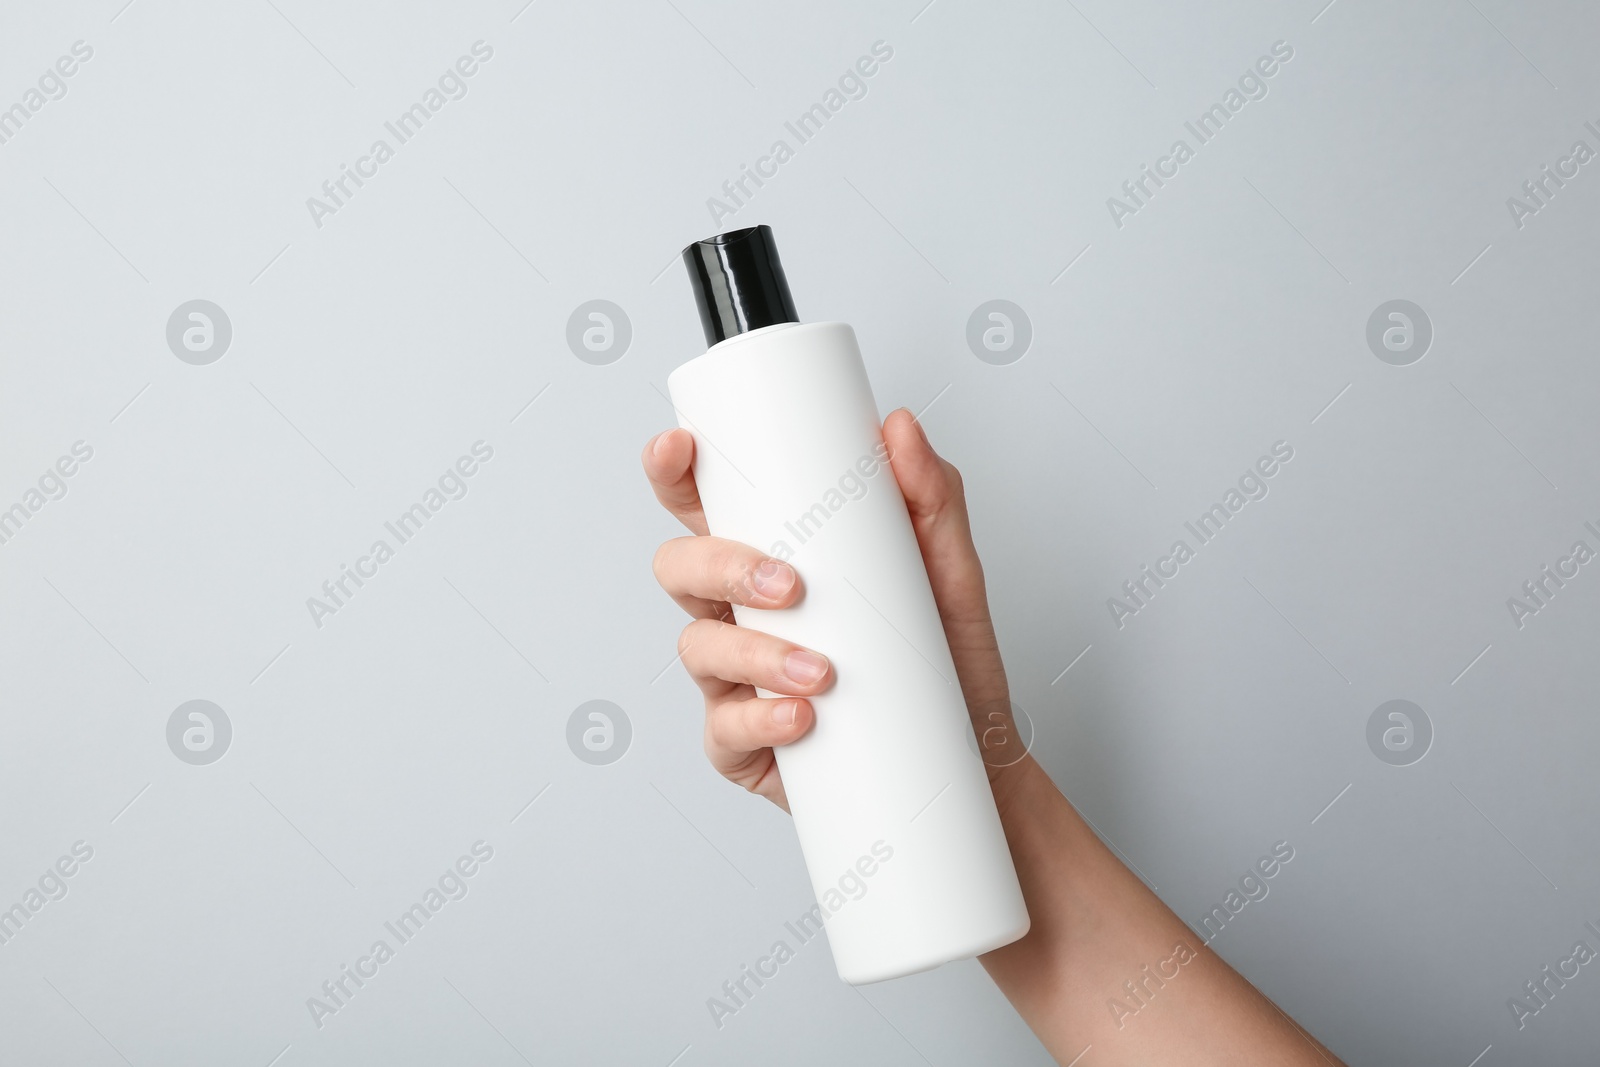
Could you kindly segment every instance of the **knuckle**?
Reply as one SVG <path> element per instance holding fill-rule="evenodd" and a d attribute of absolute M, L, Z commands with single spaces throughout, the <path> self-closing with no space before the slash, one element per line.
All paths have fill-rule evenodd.
<path fill-rule="evenodd" d="M 964 481 L 960 470 L 953 465 L 948 465 L 948 480 L 952 497 L 959 498 L 964 497 Z"/>
<path fill-rule="evenodd" d="M 713 754 L 714 750 L 727 747 L 727 727 L 725 721 L 725 704 L 708 705 L 704 733 L 704 745 L 708 756 Z"/>
<path fill-rule="evenodd" d="M 710 561 L 711 574 L 726 601 L 744 603 L 750 599 L 750 567 L 739 546 L 730 542 L 720 542 Z"/>
<path fill-rule="evenodd" d="M 753 675 L 762 669 L 766 658 L 768 639 L 765 635 L 757 632 L 735 628 L 739 631 L 733 637 L 730 650 L 734 660 Z"/>
<path fill-rule="evenodd" d="M 742 649 L 747 639 L 746 633 L 735 624 L 711 618 L 698 618 L 687 625 L 680 634 L 679 647 L 681 657 L 690 674 L 696 676 L 721 677 L 736 673 L 744 662 Z"/>
<path fill-rule="evenodd" d="M 680 632 L 678 643 L 678 653 L 687 663 L 694 654 L 696 648 L 705 638 L 706 623 L 710 620 L 702 619 L 695 619 L 688 623 Z"/>
<path fill-rule="evenodd" d="M 665 570 L 667 563 L 674 549 L 676 538 L 662 543 L 655 552 L 652 559 L 652 572 L 658 583 L 665 586 Z"/>
<path fill-rule="evenodd" d="M 719 758 L 729 747 L 723 737 L 723 727 L 719 725 L 718 708 L 708 705 L 705 727 L 702 739 L 703 751 L 708 760 L 716 767 L 719 763 Z"/>
<path fill-rule="evenodd" d="M 747 747 L 742 728 L 742 704 L 734 701 L 727 701 L 716 706 L 708 715 L 707 726 L 707 740 L 722 750 L 739 750 Z"/>

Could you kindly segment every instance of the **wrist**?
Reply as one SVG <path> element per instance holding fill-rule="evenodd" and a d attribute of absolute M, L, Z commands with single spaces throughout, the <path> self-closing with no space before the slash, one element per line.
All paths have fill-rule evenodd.
<path fill-rule="evenodd" d="M 1018 827 L 1041 810 L 1041 804 L 1051 793 L 1058 792 L 1052 780 L 1030 753 L 1020 760 L 1004 767 L 989 767 L 989 778 L 1001 821 L 1009 836 L 1013 836 L 1013 828 Z"/>

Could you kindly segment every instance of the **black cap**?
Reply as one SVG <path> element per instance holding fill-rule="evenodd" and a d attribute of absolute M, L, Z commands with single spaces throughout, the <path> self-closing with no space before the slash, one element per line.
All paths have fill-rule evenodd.
<path fill-rule="evenodd" d="M 799 322 L 770 227 L 761 225 L 712 236 L 688 246 L 683 252 L 708 345 L 713 345 L 732 336 L 774 324 Z"/>

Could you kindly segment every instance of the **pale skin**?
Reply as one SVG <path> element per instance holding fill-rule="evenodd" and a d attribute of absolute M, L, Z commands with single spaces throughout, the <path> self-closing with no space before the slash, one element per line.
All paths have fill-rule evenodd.
<path fill-rule="evenodd" d="M 1100 1067 L 1155 1063 L 1226 1067 L 1342 1067 L 1341 1062 L 1210 949 L 1106 847 L 1031 756 L 988 772 L 1032 920 L 1028 936 L 980 958 L 990 976 L 1058 1063 Z M 705 697 L 704 748 L 713 767 L 732 782 L 789 810 L 773 749 L 801 738 L 816 721 L 810 698 L 827 690 L 834 678 L 824 650 L 806 649 L 732 621 L 730 603 L 768 610 L 785 607 L 801 596 L 803 575 L 752 547 L 710 536 L 692 472 L 694 437 L 680 428 L 657 435 L 645 446 L 643 465 L 658 499 L 691 533 L 663 543 L 653 562 L 657 581 L 692 618 L 679 639 L 682 661 Z M 893 472 L 906 500 L 966 700 L 980 733 L 1010 709 L 1009 693 L 958 470 L 935 453 L 912 413 L 900 408 L 883 422 Z M 758 698 L 756 686 L 782 696 Z"/>

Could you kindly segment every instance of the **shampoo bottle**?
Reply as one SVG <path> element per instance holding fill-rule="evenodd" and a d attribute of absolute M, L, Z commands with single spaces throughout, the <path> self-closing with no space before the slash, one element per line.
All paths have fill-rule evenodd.
<path fill-rule="evenodd" d="M 877 408 L 852 328 L 839 322 L 800 323 L 767 225 L 700 240 L 683 251 L 710 350 L 674 370 L 667 383 L 679 423 L 695 437 L 694 473 L 710 531 L 788 561 L 800 576 L 804 595 L 793 607 L 777 610 L 734 608 L 736 622 L 817 650 L 830 658 L 836 681 L 828 691 L 811 699 L 816 724 L 800 741 L 775 751 L 802 851 L 839 975 L 853 985 L 902 976 L 989 951 L 1024 936 L 1030 922 L 907 508 L 891 468 Z"/>

